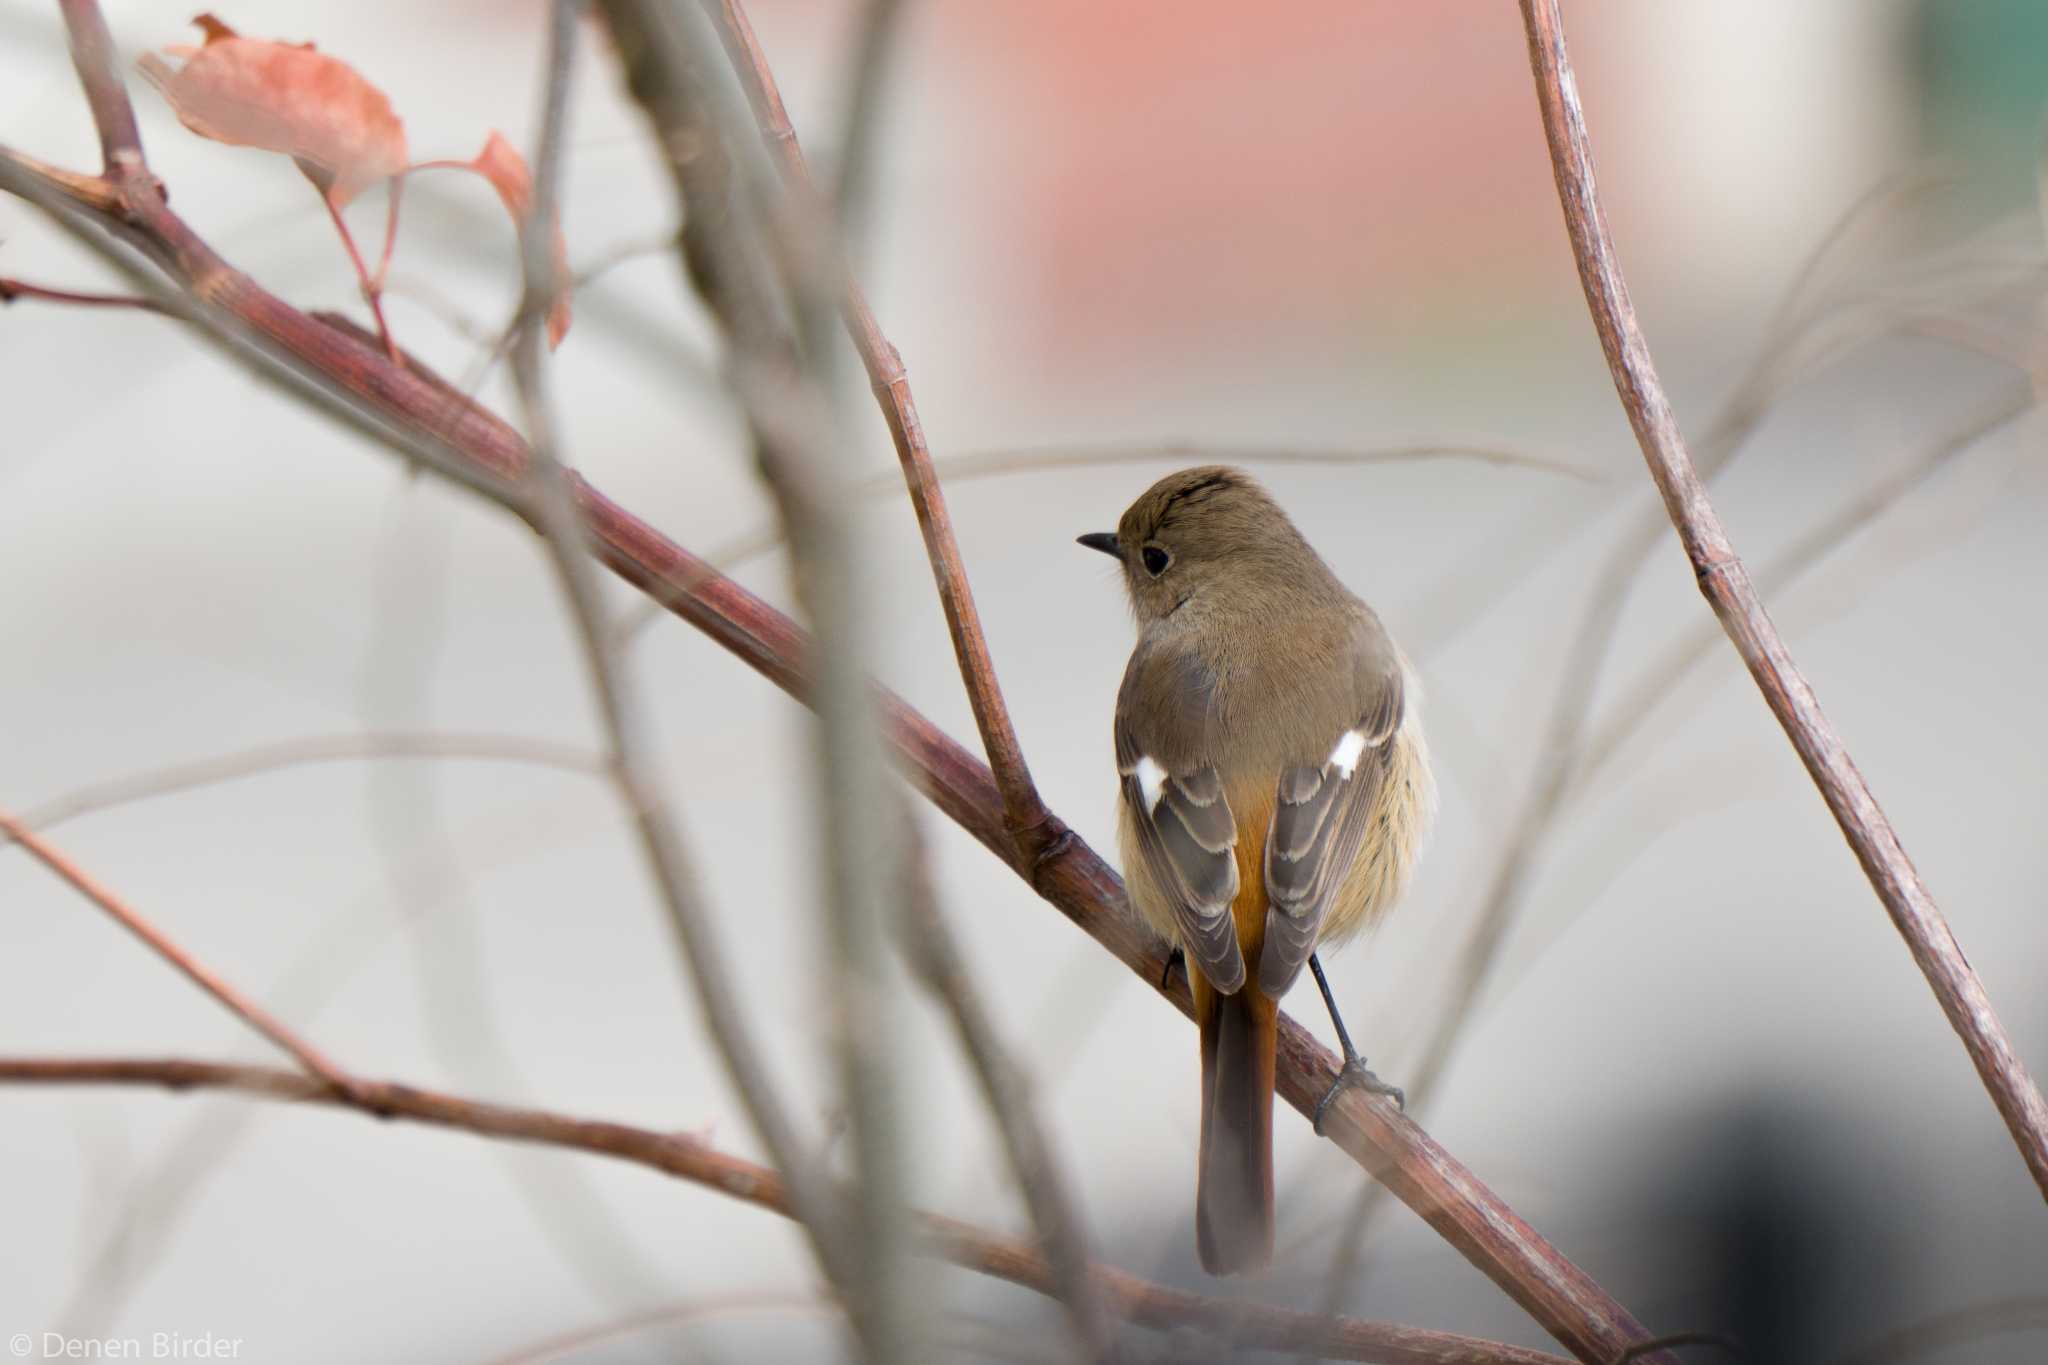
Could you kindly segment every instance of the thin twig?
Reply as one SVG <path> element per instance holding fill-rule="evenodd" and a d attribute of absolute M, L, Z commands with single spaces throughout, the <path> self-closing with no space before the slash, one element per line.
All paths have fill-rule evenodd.
<path fill-rule="evenodd" d="M 101 141 L 104 179 L 120 191 L 129 179 L 147 174 L 136 117 L 121 76 L 113 41 L 97 0 L 59 0 L 71 53 Z"/>
<path fill-rule="evenodd" d="M 811 177 L 770 68 L 739 0 L 704 0 L 755 116 L 761 137 L 796 208 L 800 225 L 826 244 L 821 253 L 839 266 L 842 317 L 887 422 L 918 519 L 981 741 L 1002 795 L 1011 834 L 1028 857 L 1049 848 L 1051 817 L 1033 783 L 1003 698 L 954 532 L 899 353 L 882 332 L 863 291 L 830 244 L 830 208 Z"/>
<path fill-rule="evenodd" d="M 2037 403 L 2030 389 L 2003 398 L 1947 436 L 1920 457 L 1890 473 L 1795 538 L 1760 568 L 1755 578 L 1761 591 L 1774 597 L 1980 441 L 2034 409 Z M 1567 764 L 1569 781 L 1562 796 L 1568 802 L 1586 791 L 1595 778 L 1641 728 L 1657 706 L 1713 648 L 1717 633 L 1711 625 L 1703 624 L 1688 637 L 1675 643 L 1657 660 L 1639 672 L 1634 682 L 1606 709 L 1602 723 L 1590 732 Z"/>
<path fill-rule="evenodd" d="M 249 1026 L 298 1061 L 305 1070 L 323 1084 L 345 1092 L 352 1083 L 346 1072 L 263 1008 L 192 955 L 75 862 L 7 812 L 0 809 L 0 832 L 103 910 L 169 964 Z"/>
<path fill-rule="evenodd" d="M 1600 204 L 1576 81 L 1569 62 L 1557 0 L 1520 0 L 1553 169 L 1584 291 L 1618 394 L 1700 586 L 1805 765 L 1968 1052 L 2044 1197 L 2048 1199 L 2048 1106 L 2004 1033 L 1981 984 L 1886 818 L 1780 639 L 1722 525 L 1687 451 L 1635 315 Z"/>
<path fill-rule="evenodd" d="M 906 866 L 908 912 L 900 922 L 904 952 L 911 966 L 947 1010 L 1002 1137 L 1008 1158 L 1074 1332 L 1090 1361 L 1111 1359 L 1113 1343 L 1107 1316 L 1089 1276 L 1090 1245 L 1077 1200 L 1032 1098 L 1029 1078 L 1009 1054 L 976 987 L 931 883 L 926 853 L 914 823 L 906 812 L 913 847 Z"/>
<path fill-rule="evenodd" d="M 888 983 L 891 898 L 899 883 L 901 823 L 890 820 L 886 761 L 867 663 L 869 575 L 862 570 L 843 461 L 830 458 L 834 433 L 826 388 L 788 331 L 783 301 L 813 294 L 809 277 L 778 278 L 763 244 L 781 225 L 744 170 L 745 116 L 721 90 L 716 39 L 689 7 L 628 2 L 605 6 L 630 88 L 655 128 L 683 213 L 680 256 L 688 277 L 726 333 L 728 379 L 745 415 L 755 461 L 792 546 L 796 593 L 815 630 L 820 814 L 822 818 L 824 982 L 857 1172 L 843 1261 L 835 1274 L 868 1357 L 881 1362 L 923 1356 L 930 1295 L 915 1282 L 906 1219 L 908 1175 L 895 1056 L 901 1031 L 901 994 Z"/>
<path fill-rule="evenodd" d="M 95 307 L 120 307 L 173 315 L 155 300 L 143 297 L 80 292 L 47 287 L 12 278 L 0 277 L 0 304 L 9 304 L 24 298 L 78 306 Z"/>
<path fill-rule="evenodd" d="M 18 817 L 23 826 L 45 832 L 71 820 L 133 803 L 311 764 L 382 759 L 451 759 L 520 763 L 587 775 L 604 775 L 605 764 L 580 748 L 509 734 L 426 731 L 387 731 L 304 737 L 140 772 L 78 788 L 27 810 Z"/>
<path fill-rule="evenodd" d="M 1464 458 L 1503 467 L 1518 467 L 1600 484 L 1605 476 L 1580 466 L 1495 446 L 1458 443 L 1416 443 L 1356 450 L 1329 448 L 1245 446 L 1169 441 L 991 450 L 934 458 L 934 467 L 947 484 L 1070 468 L 1104 468 L 1172 461 L 1190 464 L 1212 463 L 1355 467 Z M 726 572 L 784 543 L 780 523 L 740 533 L 705 554 L 705 561 Z M 659 593 L 621 622 L 621 637 L 631 638 L 668 611 Z M 863 499 L 893 492 L 901 485 L 901 472 L 892 471 L 864 478 L 852 486 L 852 494 Z"/>
<path fill-rule="evenodd" d="M 175 1091 L 212 1090 L 277 1101 L 329 1104 L 489 1137 L 533 1142 L 608 1157 L 650 1168 L 787 1217 L 794 1217 L 785 1184 L 775 1171 L 718 1150 L 695 1137 L 478 1100 L 392 1082 L 357 1078 L 354 1095 L 335 1092 L 288 1070 L 174 1058 L 0 1058 L 0 1084 L 160 1086 Z M 1244 1344 L 1275 1350 L 1312 1348 L 1325 1358 L 1430 1365 L 1564 1365 L 1557 1355 L 1448 1333 L 1216 1299 L 1162 1286 L 1100 1263 L 1091 1270 L 1101 1297 L 1121 1320 L 1160 1331 L 1236 1327 Z M 943 1215 L 919 1213 L 920 1252 L 1049 1296 L 1055 1293 L 1051 1268 L 1029 1244 Z"/>
<path fill-rule="evenodd" d="M 584 1354 L 596 1347 L 663 1329 L 673 1329 L 746 1314 L 773 1312 L 786 1321 L 800 1316 L 837 1317 L 844 1311 L 830 1296 L 819 1293 L 804 1294 L 785 1291 L 740 1292 L 640 1311 L 590 1327 L 559 1333 L 546 1339 L 491 1358 L 486 1365 L 535 1365 Z"/>
<path fill-rule="evenodd" d="M 372 766 L 360 786 L 363 818 L 394 916 L 387 923 L 405 923 L 422 1039 L 447 1074 L 474 1077 L 472 1083 L 502 1096 L 530 1096 L 534 1090 L 518 1050 L 506 1034 L 484 940 L 487 920 L 471 891 L 466 860 L 444 804 L 443 763 L 383 763 Z M 372 629 L 364 644 L 357 696 L 359 712 L 395 728 L 428 713 L 434 662 L 453 637 L 448 613 L 453 545 L 440 518 L 444 506 L 397 489 L 371 568 Z M 524 1204 L 557 1262 L 598 1301 L 621 1313 L 674 1296 L 683 1283 L 669 1259 L 643 1247 L 597 1190 L 585 1163 L 559 1161 L 550 1153 L 493 1144 L 512 1193 Z M 601 799 L 585 818 L 616 819 L 616 809 Z M 151 1229 L 160 1248 L 175 1240 L 161 1227 Z M 587 760 L 601 779 L 610 775 L 601 758 Z"/>
<path fill-rule="evenodd" d="M 1414 1066 L 1403 1076 L 1413 1112 L 1426 1115 L 1522 903 L 1539 847 L 1592 768 L 1581 754 L 1615 739 L 1621 711 L 1592 739 L 1585 734 L 1630 593 L 1668 524 L 1660 506 L 1647 507 L 1598 570 L 1565 653 L 1566 665 L 1535 753 L 1542 757 L 1511 828 L 1446 990 L 1434 1005 L 1435 1022 Z M 1734 462 L 1780 393 L 1853 348 L 1885 336 L 1911 332 L 1919 318 L 1884 312 L 1872 322 L 1870 302 L 1859 293 L 1838 304 L 1830 287 L 1846 248 L 1941 183 L 1940 178 L 1921 171 L 1885 180 L 1864 194 L 1835 221 L 1802 263 L 1774 310 L 1762 347 L 1706 432 L 1697 464 L 1709 482 Z M 1383 1206 L 1384 1190 L 1369 1182 L 1361 1187 L 1327 1276 L 1323 1308 L 1335 1312 L 1354 1276 L 1374 1214 Z M 2014 263 L 2038 273 L 2038 257 Z M 2021 357 L 2008 353 L 1997 357 L 2019 366 Z"/>
<path fill-rule="evenodd" d="M 869 223 L 874 170 L 888 77 L 900 42 L 907 6 L 904 0 L 864 0 L 856 27 L 845 85 L 832 195 L 834 216 L 845 238 L 849 255 L 857 258 Z"/>
<path fill-rule="evenodd" d="M 643 749 L 641 713 L 624 670 L 615 665 L 602 595 L 564 469 L 556 454 L 557 437 L 543 364 L 545 320 L 557 287 L 550 236 L 561 169 L 563 133 L 580 2 L 554 0 L 534 191 L 523 233 L 523 301 L 511 352 L 513 371 L 528 426 L 529 468 L 546 542 L 582 648 L 609 746 L 613 783 L 634 825 L 710 1031 L 750 1120 L 789 1187 L 791 1204 L 827 1275 L 846 1289 L 853 1273 L 837 1229 L 840 1217 L 822 1165 L 803 1146 L 751 1037 L 673 812 Z"/>

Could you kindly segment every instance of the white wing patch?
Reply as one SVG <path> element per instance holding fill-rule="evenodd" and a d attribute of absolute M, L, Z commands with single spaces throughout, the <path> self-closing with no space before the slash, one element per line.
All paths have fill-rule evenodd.
<path fill-rule="evenodd" d="M 1367 746 L 1364 735 L 1359 730 L 1349 730 L 1342 736 L 1326 761 L 1340 769 L 1344 778 L 1348 780 L 1353 774 L 1360 758 Z"/>
<path fill-rule="evenodd" d="M 1162 798 L 1168 774 L 1162 766 L 1149 756 L 1141 756 L 1133 772 L 1138 782 L 1148 815 L 1154 813 Z"/>

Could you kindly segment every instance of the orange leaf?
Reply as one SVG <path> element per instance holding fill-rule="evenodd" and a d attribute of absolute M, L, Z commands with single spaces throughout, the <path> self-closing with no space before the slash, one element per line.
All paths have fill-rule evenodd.
<path fill-rule="evenodd" d="M 513 219 L 524 241 L 533 195 L 531 173 L 523 157 L 510 142 L 494 130 L 477 157 L 466 165 L 490 181 Z M 570 324 L 572 280 L 558 214 L 553 225 L 552 249 L 556 288 L 548 313 L 548 334 L 551 347 L 558 346 Z"/>
<path fill-rule="evenodd" d="M 203 47 L 170 46 L 165 54 L 186 59 L 176 70 L 153 52 L 139 59 L 141 72 L 162 92 L 184 124 L 197 134 L 228 144 L 256 147 L 292 155 L 302 170 L 338 209 L 367 187 L 404 169 L 408 160 L 404 131 L 387 98 L 346 63 L 315 51 L 311 44 L 293 45 L 243 37 L 208 13 L 194 21 L 206 34 Z"/>

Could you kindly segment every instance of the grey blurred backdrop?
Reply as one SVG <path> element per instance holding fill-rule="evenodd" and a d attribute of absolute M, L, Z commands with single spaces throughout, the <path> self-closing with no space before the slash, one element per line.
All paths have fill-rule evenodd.
<path fill-rule="evenodd" d="M 1572 466 L 1582 477 L 1463 459 L 1257 469 L 1349 584 L 1373 601 L 1420 665 L 1443 797 L 1438 837 L 1404 908 L 1329 967 L 1363 1049 L 1396 1082 L 1416 1067 L 1531 784 L 1582 604 L 1651 499 L 1571 272 L 1512 6 L 1327 0 L 1288 5 L 907 2 L 856 256 L 940 454 L 1197 443 L 1222 455 L 1477 443 Z M 2048 13 L 2032 0 L 1587 3 L 1567 9 L 1613 227 L 1683 425 L 1698 443 L 1745 394 L 1767 404 L 1715 492 L 1739 549 L 1761 567 L 1876 490 L 1874 512 L 1769 604 L 2037 1074 L 2048 1062 L 2042 422 L 2024 406 L 2043 357 L 2035 161 L 2048 74 Z M 1925 1361 L 2031 1361 L 2048 1354 L 2048 1215 L 1959 1045 L 1735 656 L 1716 640 L 1533 848 L 1527 889 L 1423 1122 L 1438 1139 L 1656 1330 L 1747 1331 L 1765 1358 L 1826 1360 L 1936 1314 L 1979 1309 Z M 22 303 L 0 314 L 0 802 L 19 812 L 117 777 L 306 736 L 398 730 L 525 735 L 595 752 L 592 707 L 543 553 L 522 528 L 288 404 L 156 318 Z M 346 1115 L 140 1091 L 0 1092 L 0 1334 L 218 1333 L 256 1361 L 482 1360 L 668 1305 L 700 1311 L 578 1350 L 578 1361 L 833 1356 L 838 1338 L 789 1224 L 640 1170 Z M 308 765 L 90 815 L 51 837 L 232 979 L 364 1073 L 753 1143 L 704 1039 L 626 827 L 597 781 L 528 764 L 449 760 Z M 1107 1259 L 1190 1284 L 1197 1057 L 1187 1024 L 962 834 L 925 812 L 944 897 L 1006 1034 L 1027 1062 Z M 807 715 L 682 623 L 656 621 L 631 656 L 659 717 L 658 751 L 781 1078 L 822 1126 L 832 1087 L 816 1008 Z M 1017 725 L 1046 798 L 1099 849 L 1113 848 L 1109 713 L 1131 633 L 1111 567 L 1073 544 L 1187 455 L 955 481 L 950 503 Z M 714 372 L 713 335 L 668 254 L 643 251 L 588 284 L 555 368 L 568 457 L 618 499 L 692 548 L 715 549 L 770 523 Z M 264 1055 L 254 1040 L 89 906 L 17 852 L 0 855 L 0 1052 Z M 531 139 L 544 23 L 536 3 L 270 0 L 221 17 L 343 56 L 391 94 L 418 157 L 471 155 L 489 127 Z M 181 212 L 229 258 L 302 307 L 360 308 L 325 213 L 285 159 L 193 138 L 137 80 L 146 143 Z M 460 380 L 517 294 L 513 236 L 484 186 L 426 176 L 409 188 L 390 310 L 400 340 Z M 594 28 L 571 118 L 564 228 L 579 265 L 662 236 L 673 200 Z M 992 1134 L 940 1020 L 920 1003 L 907 1046 L 918 1198 L 993 1226 L 1026 1227 Z M 910 511 L 887 480 L 865 510 L 885 680 L 958 737 L 974 736 Z M 1346 1309 L 1540 1346 L 1542 1332 L 1404 1209 L 1381 1211 Z M 0 139 L 64 165 L 97 158 L 53 4 L 0 3 Z M 1313 1306 L 1362 1176 L 1286 1113 L 1279 1117 L 1282 1261 L 1270 1282 L 1209 1288 Z M 760 0 L 752 11 L 815 161 L 831 165 L 854 5 Z M 1596 730 L 1709 615 L 1668 533 L 1632 588 L 1591 708 Z M 994 1327 L 999 1356 L 1058 1346 L 1055 1309 L 1020 1292 L 936 1271 L 946 1306 Z M 107 278 L 25 204 L 0 200 L 0 274 L 91 288 Z M 126 54 L 193 39 L 182 9 L 114 0 L 107 13 Z M 887 434 L 861 405 L 842 456 L 887 476 Z M 1958 431 L 2010 406 L 2009 419 L 1892 495 Z M 764 555 L 737 576 L 786 605 L 784 561 Z M 1306 989 L 1293 1013 L 1331 1036 Z M 351 217 L 374 238 L 375 193 Z"/>

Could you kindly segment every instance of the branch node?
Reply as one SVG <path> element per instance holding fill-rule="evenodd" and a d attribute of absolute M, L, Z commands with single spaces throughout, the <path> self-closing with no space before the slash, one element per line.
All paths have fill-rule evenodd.
<path fill-rule="evenodd" d="M 1047 894 L 1042 885 L 1042 879 L 1052 865 L 1067 855 L 1078 843 L 1078 836 L 1055 816 L 1047 812 L 1030 825 L 1013 832 L 1013 838 L 1019 851 L 1028 861 L 1028 878 L 1034 890 L 1043 896 Z"/>

